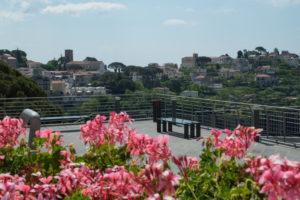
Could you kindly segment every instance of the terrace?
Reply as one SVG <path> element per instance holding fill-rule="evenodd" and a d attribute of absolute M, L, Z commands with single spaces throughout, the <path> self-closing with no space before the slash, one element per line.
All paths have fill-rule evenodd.
<path fill-rule="evenodd" d="M 132 126 L 140 133 L 145 133 L 152 137 L 156 137 L 159 133 L 157 133 L 156 124 L 152 121 L 153 115 L 152 99 L 161 99 L 161 115 L 164 117 L 177 117 L 201 122 L 201 135 L 206 136 L 210 135 L 210 129 L 214 128 L 221 129 L 227 128 L 232 130 L 239 124 L 246 126 L 253 126 L 264 129 L 260 138 L 260 142 L 250 148 L 248 151 L 258 155 L 268 155 L 280 153 L 281 157 L 286 157 L 287 159 L 300 161 L 299 151 L 300 141 L 300 110 L 291 108 L 257 105 L 220 101 L 216 101 L 198 98 L 189 98 L 185 97 L 159 94 L 154 95 L 140 93 L 139 95 L 97 96 L 37 98 L 28 98 L 0 99 L 0 114 L 2 119 L 5 116 L 19 117 L 23 109 L 28 108 L 32 109 L 38 112 L 42 118 L 48 117 L 53 117 L 52 120 L 42 121 L 41 129 L 49 128 L 63 133 L 66 144 L 74 143 L 78 154 L 83 154 L 86 150 L 83 144 L 78 140 L 80 129 L 80 124 L 85 123 L 80 119 L 74 119 L 62 120 L 62 117 L 68 118 L 68 116 L 87 116 L 91 119 L 97 114 L 108 116 L 111 111 L 126 111 L 135 121 Z M 184 139 L 183 130 L 183 126 L 174 126 L 172 132 L 166 134 L 170 134 L 169 144 L 172 150 L 175 155 L 181 155 L 185 154 L 189 156 L 198 157 L 202 147 L 200 142 L 195 139 Z"/>

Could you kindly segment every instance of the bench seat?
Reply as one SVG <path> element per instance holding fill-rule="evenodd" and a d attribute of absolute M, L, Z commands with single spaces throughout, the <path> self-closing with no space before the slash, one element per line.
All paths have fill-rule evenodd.
<path fill-rule="evenodd" d="M 163 132 L 167 132 L 167 123 L 168 125 L 168 132 L 172 132 L 172 125 L 175 124 L 183 124 L 184 126 L 184 138 L 188 139 L 189 137 L 194 138 L 195 136 L 195 125 L 196 127 L 196 137 L 200 137 L 201 135 L 201 126 L 200 122 L 196 121 L 189 120 L 178 118 L 158 118 L 157 121 L 157 132 L 161 133 L 161 122 L 163 125 Z M 189 126 L 190 128 L 190 136 L 189 133 Z"/>

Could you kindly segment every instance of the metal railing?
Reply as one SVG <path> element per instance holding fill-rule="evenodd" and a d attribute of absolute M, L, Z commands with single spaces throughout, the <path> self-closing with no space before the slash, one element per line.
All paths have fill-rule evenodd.
<path fill-rule="evenodd" d="M 261 133 L 261 140 L 270 141 L 290 145 L 294 147 L 300 147 L 300 109 L 285 107 L 281 107 L 262 105 L 242 103 L 198 98 L 176 96 L 176 108 L 175 112 L 177 117 L 187 119 L 200 121 L 202 127 L 206 128 L 233 129 L 238 125 L 249 126 L 254 126 L 263 129 Z M 162 98 L 162 116 L 167 117 L 171 117 L 174 112 L 173 107 L 174 96 L 170 95 L 158 95 L 157 98 Z"/>
<path fill-rule="evenodd" d="M 42 97 L 40 98 L 36 97 L 32 98 L 0 98 L 0 116 L 1 120 L 4 116 L 19 117 L 20 113 L 26 108 L 31 109 L 39 113 L 42 119 L 48 117 L 71 116 L 84 116 L 89 115 L 91 120 L 98 114 L 104 115 L 108 117 L 110 112 L 117 111 L 117 104 L 116 96 L 102 95 L 97 95 L 95 96 L 70 96 L 50 97 L 46 98 Z M 119 106 L 120 111 L 125 111 L 134 119 L 152 119 L 152 105 L 151 101 L 152 97 L 148 95 L 142 94 L 140 95 L 117 95 L 120 97 Z M 46 123 L 58 123 L 62 122 L 62 120 L 55 119 Z M 69 120 L 69 122 L 75 122 L 70 120 Z"/>
<path fill-rule="evenodd" d="M 111 111 L 125 111 L 134 119 L 151 119 L 153 115 L 152 101 L 155 99 L 161 99 L 161 113 L 163 117 L 169 117 L 176 113 L 176 117 L 180 118 L 200 121 L 202 127 L 206 128 L 233 129 L 239 124 L 246 126 L 253 126 L 264 129 L 261 134 L 263 140 L 271 140 L 280 143 L 286 143 L 300 148 L 300 109 L 288 107 L 280 107 L 223 101 L 199 98 L 195 98 L 162 94 L 141 93 L 139 94 L 111 96 L 109 95 L 87 96 L 71 96 L 59 97 L 37 98 L 0 98 L 0 118 L 5 116 L 18 117 L 23 110 L 27 108 L 34 110 L 39 113 L 41 117 L 72 116 L 89 115 L 91 120 L 97 114 L 108 116 Z M 52 123 L 58 123 L 62 121 L 57 120 Z M 120 101 L 115 98 L 120 96 Z"/>

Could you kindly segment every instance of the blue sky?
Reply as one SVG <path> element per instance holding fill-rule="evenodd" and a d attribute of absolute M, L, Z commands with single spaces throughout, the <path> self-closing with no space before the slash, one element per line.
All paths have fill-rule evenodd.
<path fill-rule="evenodd" d="M 26 51 L 30 60 L 46 62 L 54 57 L 58 58 L 66 49 L 74 49 L 74 60 L 82 60 L 87 56 L 95 57 L 107 64 L 116 61 L 122 62 L 127 65 L 134 65 L 145 66 L 152 61 L 161 64 L 168 62 L 180 63 L 182 57 L 191 55 L 195 52 L 204 56 L 218 56 L 226 53 L 236 58 L 236 52 L 240 49 L 246 49 L 251 50 L 258 46 L 262 46 L 271 51 L 276 47 L 280 50 L 288 50 L 295 53 L 300 54 L 300 0 L 146 0 L 110 0 L 106 1 L 94 0 L 0 0 L 0 49 L 14 49 L 18 48 Z"/>

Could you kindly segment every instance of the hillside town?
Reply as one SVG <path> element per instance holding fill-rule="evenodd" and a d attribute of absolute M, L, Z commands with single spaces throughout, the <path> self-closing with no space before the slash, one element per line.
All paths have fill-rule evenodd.
<path fill-rule="evenodd" d="M 271 53 L 262 47 L 258 47 L 254 50 L 250 51 L 244 50 L 245 51 L 238 50 L 236 59 L 226 54 L 217 57 L 199 56 L 196 52 L 191 56 L 183 57 L 179 66 L 175 63 L 166 63 L 161 65 L 154 62 L 145 67 L 133 66 L 127 66 L 122 63 L 113 63 L 106 65 L 103 61 L 99 61 L 95 58 L 88 57 L 82 61 L 75 61 L 73 55 L 73 50 L 67 48 L 64 55 L 56 61 L 55 59 L 46 64 L 26 59 L 26 52 L 23 58 L 25 61 L 22 66 L 16 57 L 7 50 L 0 51 L 0 59 L 4 61 L 11 67 L 16 69 L 25 76 L 34 80 L 46 92 L 48 96 L 75 96 L 116 93 L 121 93 L 128 89 L 132 91 L 136 91 L 136 83 L 140 84 L 143 88 L 157 92 L 167 93 L 171 92 L 183 95 L 189 97 L 201 97 L 201 91 L 206 96 L 212 96 L 217 95 L 219 90 L 223 89 L 234 83 L 238 86 L 249 86 L 254 84 L 257 88 L 263 89 L 275 87 L 284 84 L 285 78 L 281 72 L 285 69 L 293 69 L 298 72 L 300 68 L 300 60 L 298 55 L 284 50 L 280 53 L 276 47 Z M 135 87 L 127 88 L 120 92 L 115 91 L 104 81 L 96 83 L 99 78 L 106 76 L 107 73 L 112 73 L 123 74 L 125 78 L 135 83 Z M 240 101 L 246 100 L 249 101 L 257 94 L 251 93 L 243 94 Z M 288 95 L 286 98 L 297 100 L 297 96 L 292 96 Z M 228 94 L 229 98 L 233 95 Z M 233 98 L 228 100 L 237 100 Z"/>

